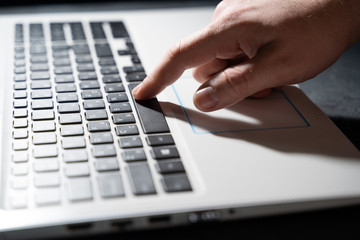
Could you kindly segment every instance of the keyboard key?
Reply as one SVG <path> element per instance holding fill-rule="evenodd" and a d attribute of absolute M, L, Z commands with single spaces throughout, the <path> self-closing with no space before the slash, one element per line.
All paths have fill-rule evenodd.
<path fill-rule="evenodd" d="M 100 191 L 101 196 L 104 198 L 125 196 L 125 195 L 120 174 L 119 172 L 110 172 L 108 173 L 103 173 L 99 174 L 98 179 Z"/>
<path fill-rule="evenodd" d="M 74 82 L 74 78 L 73 75 L 69 74 L 69 75 L 67 74 L 63 74 L 65 75 L 59 75 L 55 76 L 55 82 L 58 83 L 72 83 Z"/>
<path fill-rule="evenodd" d="M 65 175 L 68 177 L 80 177 L 89 176 L 90 174 L 90 170 L 88 164 L 89 163 L 69 163 L 71 164 L 66 164 L 65 169 Z"/>
<path fill-rule="evenodd" d="M 18 82 L 14 84 L 13 87 L 14 90 L 26 90 L 27 88 L 27 83 L 25 82 Z"/>
<path fill-rule="evenodd" d="M 63 156 L 63 160 L 68 163 L 71 162 L 77 162 L 88 161 L 88 158 L 86 149 L 70 149 L 72 150 L 68 150 L 64 151 Z"/>
<path fill-rule="evenodd" d="M 24 67 L 15 67 L 14 69 L 14 73 L 17 74 L 22 74 L 26 73 L 26 68 Z"/>
<path fill-rule="evenodd" d="M 82 123 L 82 119 L 80 114 L 63 114 L 59 116 L 59 120 L 60 124 L 71 124 Z"/>
<path fill-rule="evenodd" d="M 48 188 L 44 189 L 40 189 L 36 191 L 35 196 L 35 201 L 36 205 L 41 206 L 51 205 L 56 204 L 60 204 L 61 199 L 60 194 L 60 189 L 58 188 Z"/>
<path fill-rule="evenodd" d="M 134 50 L 136 49 L 120 49 L 122 50 L 118 50 L 118 54 L 119 56 L 134 55 L 138 53 Z"/>
<path fill-rule="evenodd" d="M 62 142 L 62 145 L 63 149 L 69 149 L 80 148 L 84 148 L 86 147 L 86 143 L 84 137 L 80 136 L 75 136 L 77 137 L 64 137 L 61 142 Z"/>
<path fill-rule="evenodd" d="M 15 140 L 13 143 L 13 150 L 17 151 L 22 150 L 27 150 L 28 148 L 28 141 L 26 140 Z"/>
<path fill-rule="evenodd" d="M 187 174 L 171 174 L 167 175 L 164 175 L 162 181 L 164 189 L 167 192 L 172 192 L 187 191 L 191 191 L 192 189 L 189 181 L 186 175 Z"/>
<path fill-rule="evenodd" d="M 40 188 L 43 187 L 56 187 L 60 185 L 60 177 L 58 173 L 36 173 L 34 177 L 34 184 L 35 186 Z"/>
<path fill-rule="evenodd" d="M 28 203 L 27 194 L 21 192 L 16 194 L 9 199 L 11 199 L 10 202 L 12 208 L 15 209 L 21 209 L 26 208 Z"/>
<path fill-rule="evenodd" d="M 65 126 L 61 126 L 60 131 L 61 136 L 69 136 L 84 135 L 84 130 L 82 125 L 63 125 Z"/>
<path fill-rule="evenodd" d="M 146 77 L 147 76 L 146 73 L 142 72 L 136 72 L 138 73 L 133 73 L 126 75 L 126 79 L 128 82 L 132 82 L 143 81 Z"/>
<path fill-rule="evenodd" d="M 28 152 L 26 151 L 17 151 L 13 153 L 12 158 L 13 162 L 17 163 L 26 162 L 28 161 Z"/>
<path fill-rule="evenodd" d="M 44 158 L 42 159 L 35 159 L 34 162 L 34 168 L 33 168 L 35 172 L 51 172 L 58 171 L 59 169 L 59 162 L 57 158 Z"/>
<path fill-rule="evenodd" d="M 26 128 L 28 125 L 28 120 L 26 119 L 14 119 L 13 122 L 13 127 L 16 128 Z"/>
<path fill-rule="evenodd" d="M 13 138 L 16 139 L 24 139 L 28 137 L 28 130 L 26 129 L 14 129 L 13 132 Z"/>
<path fill-rule="evenodd" d="M 88 128 L 88 131 L 91 132 L 109 131 L 110 131 L 110 123 L 107 121 L 98 121 L 96 122 L 90 122 L 87 124 Z"/>
<path fill-rule="evenodd" d="M 119 144 L 121 148 L 129 148 L 142 147 L 143 145 L 140 137 L 136 136 L 134 137 L 124 137 L 119 139 Z"/>
<path fill-rule="evenodd" d="M 112 34 L 114 38 L 128 38 L 129 36 L 129 35 L 123 23 L 124 22 L 110 22 L 110 26 L 112 31 Z"/>
<path fill-rule="evenodd" d="M 144 72 L 145 71 L 142 65 L 132 65 L 134 66 L 129 66 L 123 67 L 123 71 L 127 74 L 140 72 Z"/>
<path fill-rule="evenodd" d="M 80 72 L 94 72 L 95 70 L 95 68 L 93 64 L 91 63 L 87 63 L 89 64 L 81 64 L 77 65 L 77 71 Z"/>
<path fill-rule="evenodd" d="M 14 81 L 17 82 L 22 82 L 26 81 L 26 75 L 24 74 L 18 74 L 14 75 Z"/>
<path fill-rule="evenodd" d="M 109 108 L 112 114 L 113 113 L 118 113 L 131 112 L 132 110 L 130 104 L 127 102 L 124 102 L 120 103 L 110 103 Z"/>
<path fill-rule="evenodd" d="M 97 80 L 97 76 L 95 72 L 82 72 L 84 73 L 79 73 L 78 77 L 80 81 L 81 80 Z"/>
<path fill-rule="evenodd" d="M 92 80 L 88 81 L 85 81 L 80 83 L 80 88 L 81 90 L 92 89 L 98 89 L 100 88 L 100 84 L 96 81 Z"/>
<path fill-rule="evenodd" d="M 37 146 L 34 146 L 33 150 L 33 154 L 35 158 L 40 158 L 57 157 L 58 155 L 58 150 L 56 145 L 41 145 Z"/>
<path fill-rule="evenodd" d="M 99 99 L 95 100 L 86 100 L 83 102 L 83 106 L 85 110 L 99 109 L 103 109 L 105 108 L 105 104 L 103 100 Z"/>
<path fill-rule="evenodd" d="M 140 134 L 139 133 L 138 129 L 136 125 L 119 125 L 121 126 L 116 126 L 115 129 L 117 135 L 120 136 L 136 135 Z"/>
<path fill-rule="evenodd" d="M 159 173 L 164 174 L 172 173 L 185 172 L 184 166 L 183 166 L 182 162 L 178 159 L 173 159 L 175 160 L 169 160 L 159 161 L 157 164 L 157 169 Z"/>
<path fill-rule="evenodd" d="M 100 70 L 101 74 L 103 75 L 118 74 L 119 72 L 116 66 L 112 66 L 108 67 L 102 67 Z"/>
<path fill-rule="evenodd" d="M 28 116 L 28 110 L 26 109 L 14 109 L 13 112 L 13 117 L 16 118 L 23 118 Z"/>
<path fill-rule="evenodd" d="M 76 60 L 75 58 L 76 63 L 80 64 L 87 63 L 92 63 L 92 57 L 90 55 L 87 55 L 83 56 L 76 56 Z"/>
<path fill-rule="evenodd" d="M 88 177 L 85 177 L 81 178 L 73 178 L 69 179 L 69 181 L 67 185 L 68 189 L 68 194 L 67 194 L 70 201 L 75 201 L 90 200 L 93 198 L 92 191 L 92 187 L 90 179 Z"/>
<path fill-rule="evenodd" d="M 112 58 L 100 58 L 99 63 L 100 66 L 115 66 L 116 64 L 114 59 Z"/>
<path fill-rule="evenodd" d="M 169 134 L 164 134 L 162 135 L 157 135 L 147 136 L 146 139 L 149 146 L 154 146 L 169 145 L 173 145 L 174 143 L 173 137 Z"/>
<path fill-rule="evenodd" d="M 55 88 L 56 92 L 59 93 L 72 92 L 76 92 L 76 85 L 71 83 L 65 83 L 63 84 L 57 84 Z"/>
<path fill-rule="evenodd" d="M 133 114 L 131 113 L 121 113 L 117 114 L 114 114 L 112 117 L 113 123 L 116 124 L 120 124 L 135 123 L 135 119 Z"/>
<path fill-rule="evenodd" d="M 86 119 L 90 121 L 93 120 L 106 120 L 108 118 L 107 113 L 105 110 L 87 110 L 85 113 L 85 115 Z"/>
<path fill-rule="evenodd" d="M 26 176 L 15 176 L 17 177 L 13 177 L 11 181 L 11 186 L 12 188 L 17 190 L 22 189 L 26 189 L 28 187 L 29 183 L 28 177 Z"/>
<path fill-rule="evenodd" d="M 138 101 L 134 100 L 136 110 L 138 114 L 144 133 L 150 134 L 155 133 L 161 133 L 168 132 L 170 131 L 166 121 L 160 105 L 156 98 L 155 98 L 148 100 Z M 130 92 L 133 90 L 136 85 L 137 84 L 129 84 L 129 88 Z"/>
<path fill-rule="evenodd" d="M 145 153 L 143 149 L 135 149 L 133 150 L 127 150 L 123 152 L 123 157 L 124 161 L 128 162 L 133 161 L 142 161 L 147 159 Z"/>
<path fill-rule="evenodd" d="M 69 55 L 68 51 L 57 51 L 53 52 L 52 56 L 54 57 L 52 58 L 59 59 L 63 59 L 61 58 L 69 59 L 70 56 Z M 55 72 L 56 74 L 56 71 Z"/>
<path fill-rule="evenodd" d="M 66 58 L 61 58 L 63 59 L 54 59 L 53 64 L 55 67 L 64 66 L 71 66 L 71 62 L 70 59 Z"/>
<path fill-rule="evenodd" d="M 106 38 L 105 33 L 102 27 L 102 23 L 100 22 L 91 22 L 90 25 L 93 38 L 94 39 L 104 39 Z"/>
<path fill-rule="evenodd" d="M 15 176 L 20 176 L 27 175 L 29 171 L 28 164 L 26 163 L 17 163 L 13 165 L 12 170 L 12 174 Z"/>
<path fill-rule="evenodd" d="M 125 92 L 125 89 L 122 83 L 118 83 L 116 84 L 106 84 L 104 88 L 104 89 L 106 93 L 121 92 Z"/>
<path fill-rule="evenodd" d="M 178 158 L 180 157 L 177 149 L 175 146 L 167 146 L 165 147 L 155 147 L 151 150 L 151 154 L 153 158 L 158 159 L 176 158 Z"/>
<path fill-rule="evenodd" d="M 47 72 L 33 72 L 35 73 L 31 73 L 30 78 L 33 80 L 49 80 L 50 78 L 50 74 Z"/>
<path fill-rule="evenodd" d="M 32 114 L 32 120 L 53 120 L 55 117 L 54 111 L 52 110 L 39 110 L 37 111 L 33 111 Z"/>
<path fill-rule="evenodd" d="M 45 89 L 47 90 L 35 90 L 31 91 L 30 95 L 32 99 L 43 99 L 52 98 L 53 95 L 51 90 Z"/>
<path fill-rule="evenodd" d="M 55 126 L 55 122 L 53 121 L 41 121 L 39 122 L 33 122 L 32 124 L 32 128 L 33 132 L 40 132 L 55 131 L 56 127 Z"/>
<path fill-rule="evenodd" d="M 14 100 L 13 103 L 13 107 L 16 108 L 26 108 L 28 104 L 26 99 L 16 99 L 18 100 Z"/>
<path fill-rule="evenodd" d="M 27 92 L 25 91 L 17 90 L 19 91 L 14 91 L 13 95 L 14 99 L 20 99 L 27 98 Z"/>
<path fill-rule="evenodd" d="M 104 75 L 102 79 L 102 80 L 104 84 L 113 83 L 121 83 L 122 81 L 120 76 L 118 75 Z"/>
<path fill-rule="evenodd" d="M 151 174 L 150 169 L 147 163 L 133 163 L 128 165 L 127 170 L 133 194 L 138 195 L 152 194 L 156 194 L 156 192 L 155 188 Z"/>
<path fill-rule="evenodd" d="M 82 99 L 97 99 L 102 98 L 102 94 L 100 90 L 94 89 L 96 90 L 85 90 L 81 92 L 81 95 Z"/>
<path fill-rule="evenodd" d="M 95 44 L 95 47 L 96 53 L 99 58 L 104 57 L 111 57 L 113 56 L 110 48 L 109 44 L 105 43 L 106 44 L 103 43 L 99 44 Z"/>
<path fill-rule="evenodd" d="M 76 93 L 72 92 L 73 93 L 61 93 L 57 94 L 57 99 L 58 103 L 76 102 L 78 102 L 78 97 Z"/>
<path fill-rule="evenodd" d="M 74 52 L 76 55 L 85 54 L 90 54 L 90 50 L 87 44 L 76 44 L 72 46 L 72 48 Z"/>
<path fill-rule="evenodd" d="M 33 100 L 31 103 L 31 108 L 34 110 L 48 109 L 52 109 L 54 106 L 54 104 L 52 100 L 50 99 L 43 99 L 41 100 Z"/>
<path fill-rule="evenodd" d="M 79 113 L 80 111 L 80 107 L 78 103 L 62 103 L 58 105 L 58 112 L 61 113 Z"/>
<path fill-rule="evenodd" d="M 116 154 L 115 147 L 111 144 L 106 144 L 104 145 L 94 145 L 92 149 L 92 153 L 95 158 L 102 157 L 109 157 L 116 156 Z"/>
<path fill-rule="evenodd" d="M 41 55 L 43 56 L 31 56 L 30 61 L 32 63 L 47 63 L 48 61 L 48 59 L 46 55 Z"/>
<path fill-rule="evenodd" d="M 107 157 L 103 158 L 96 158 L 95 161 L 95 169 L 100 172 L 105 171 L 110 171 L 119 170 L 119 165 L 116 157 Z"/>
<path fill-rule="evenodd" d="M 51 87 L 51 82 L 47 80 L 41 80 L 37 81 L 32 81 L 30 84 L 31 89 L 50 89 Z"/>
<path fill-rule="evenodd" d="M 109 143 L 113 143 L 113 138 L 111 132 L 102 132 L 98 133 L 91 133 L 89 137 L 91 145 L 92 144 L 100 144 Z"/>
<path fill-rule="evenodd" d="M 107 95 L 107 100 L 109 103 L 124 102 L 128 101 L 128 98 L 125 92 L 120 92 L 118 93 L 111 93 Z"/>
<path fill-rule="evenodd" d="M 43 71 L 49 71 L 49 66 L 46 64 L 32 64 L 31 63 L 30 70 L 34 72 Z"/>
<path fill-rule="evenodd" d="M 57 138 L 56 137 L 55 132 L 50 132 L 48 133 L 35 133 L 33 136 L 33 143 L 34 145 L 47 144 L 55 143 L 57 142 Z"/>

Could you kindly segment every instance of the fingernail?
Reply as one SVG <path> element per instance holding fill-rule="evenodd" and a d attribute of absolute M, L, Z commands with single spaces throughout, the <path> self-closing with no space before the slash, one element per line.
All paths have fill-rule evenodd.
<path fill-rule="evenodd" d="M 140 84 L 138 85 L 133 89 L 132 94 L 135 98 L 140 88 Z"/>
<path fill-rule="evenodd" d="M 196 103 L 205 109 L 210 109 L 217 105 L 219 101 L 219 99 L 214 88 L 212 86 L 208 86 L 199 90 L 195 93 L 194 99 L 196 99 Z"/>

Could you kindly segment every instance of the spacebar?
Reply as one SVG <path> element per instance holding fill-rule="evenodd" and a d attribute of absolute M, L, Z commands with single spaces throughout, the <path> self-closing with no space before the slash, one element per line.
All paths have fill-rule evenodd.
<path fill-rule="evenodd" d="M 134 104 L 140 120 L 144 133 L 148 134 L 169 132 L 170 131 L 163 113 L 160 105 L 156 98 L 154 98 L 147 100 L 135 100 L 133 97 Z M 129 84 L 129 89 L 131 93 L 134 88 L 135 88 L 137 84 L 135 83 L 133 84 Z"/>

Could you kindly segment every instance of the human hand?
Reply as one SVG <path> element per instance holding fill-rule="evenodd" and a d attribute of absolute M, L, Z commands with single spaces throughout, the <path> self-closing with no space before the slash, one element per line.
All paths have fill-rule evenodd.
<path fill-rule="evenodd" d="M 178 79 L 186 69 L 193 68 L 193 77 L 202 84 L 194 95 L 194 103 L 197 108 L 203 111 L 212 111 L 226 107 L 236 103 L 249 96 L 266 96 L 272 88 L 288 84 L 300 83 L 315 76 L 335 62 L 347 48 L 360 39 L 360 0 L 354 0 L 239 0 L 225 0 L 220 3 L 215 10 L 212 21 L 207 27 L 174 45 L 167 53 L 159 65 L 133 92 L 134 97 L 139 100 L 151 98 Z"/>

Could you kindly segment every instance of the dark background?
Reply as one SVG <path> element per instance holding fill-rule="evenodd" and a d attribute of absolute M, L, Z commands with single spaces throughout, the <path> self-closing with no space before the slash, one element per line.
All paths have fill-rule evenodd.
<path fill-rule="evenodd" d="M 80 238 L 89 240 L 102 239 L 160 239 L 174 240 L 181 239 L 218 239 L 222 238 L 231 239 L 271 239 L 275 238 L 286 239 L 360 239 L 360 205 L 354 206 L 274 216 L 224 222 L 212 223 L 156 230 L 150 230 L 102 235 Z M 317 106 L 322 109 L 359 150 L 360 148 L 360 42 L 351 48 L 331 67 L 313 79 L 301 84 L 301 88 Z M 0 12 L 8 13 L 19 7 L 24 6 L 21 11 L 31 11 L 30 5 L 36 5 L 37 11 L 42 5 L 72 3 L 89 4 L 93 7 L 97 2 L 106 3 L 116 2 L 120 3 L 126 1 L 74 0 L 12 0 L 8 1 L 0 0 Z M 180 3 L 186 5 L 207 4 L 215 5 L 218 1 L 195 1 L 185 0 Z M 139 6 L 139 2 L 146 2 L 145 6 L 158 6 L 152 1 L 138 1 L 129 1 Z M 172 4 L 169 0 L 165 2 Z M 61 4 L 56 7 L 61 8 Z"/>

